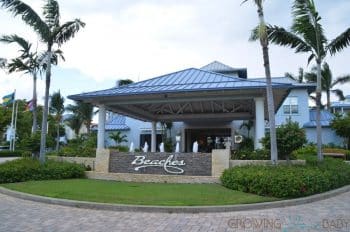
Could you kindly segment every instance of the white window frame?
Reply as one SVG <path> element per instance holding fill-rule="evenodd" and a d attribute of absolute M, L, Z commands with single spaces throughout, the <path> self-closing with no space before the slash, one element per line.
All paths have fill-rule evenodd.
<path fill-rule="evenodd" d="M 289 96 L 291 97 L 287 97 L 282 106 L 282 111 L 284 115 L 299 115 L 299 110 L 298 97 L 294 96 Z"/>

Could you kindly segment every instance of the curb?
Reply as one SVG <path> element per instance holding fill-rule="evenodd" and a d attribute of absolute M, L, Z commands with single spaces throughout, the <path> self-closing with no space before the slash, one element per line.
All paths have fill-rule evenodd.
<path fill-rule="evenodd" d="M 314 202 L 330 198 L 350 191 L 350 185 L 323 193 L 301 198 L 271 202 L 247 204 L 216 206 L 158 206 L 136 205 L 115 204 L 101 203 L 61 199 L 46 197 L 10 190 L 0 186 L 0 193 L 3 194 L 20 199 L 49 204 L 73 207 L 87 209 L 102 210 L 117 211 L 140 212 L 165 213 L 207 213 L 228 212 L 252 210 L 256 210 L 276 208 L 291 206 L 295 206 Z"/>

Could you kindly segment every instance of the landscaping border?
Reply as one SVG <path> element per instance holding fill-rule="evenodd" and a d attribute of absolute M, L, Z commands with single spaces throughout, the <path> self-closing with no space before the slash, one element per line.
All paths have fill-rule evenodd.
<path fill-rule="evenodd" d="M 267 209 L 293 206 L 310 203 L 330 198 L 350 191 L 350 185 L 349 185 L 323 193 L 301 198 L 271 202 L 248 204 L 230 205 L 208 206 L 159 206 L 137 205 L 115 204 L 101 203 L 81 201 L 53 198 L 35 195 L 11 190 L 0 186 L 0 193 L 13 197 L 21 199 L 50 204 L 73 207 L 88 209 L 101 210 L 118 211 L 141 212 L 164 213 L 204 213 L 227 212 L 239 211 Z"/>

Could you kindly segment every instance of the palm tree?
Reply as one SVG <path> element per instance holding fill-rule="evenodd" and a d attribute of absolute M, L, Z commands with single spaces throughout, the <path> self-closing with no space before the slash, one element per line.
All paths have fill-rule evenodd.
<path fill-rule="evenodd" d="M 41 163 L 45 163 L 46 141 L 47 122 L 48 112 L 48 107 L 49 93 L 51 78 L 51 60 L 53 47 L 56 45 L 59 47 L 64 43 L 71 39 L 80 29 L 86 25 L 78 19 L 60 24 L 60 14 L 59 5 L 56 0 L 47 0 L 43 7 L 43 19 L 27 4 L 19 0 L 0 0 L 1 7 L 4 8 L 13 13 L 14 16 L 20 16 L 25 23 L 32 27 L 39 36 L 42 42 L 46 44 L 47 48 L 46 55 L 46 76 L 45 93 L 44 108 L 42 122 L 41 133 L 40 156 Z"/>
<path fill-rule="evenodd" d="M 32 134 L 36 132 L 37 126 L 37 89 L 36 91 L 37 83 L 37 75 L 40 71 L 40 65 L 38 61 L 36 52 L 31 51 L 32 45 L 29 41 L 25 40 L 24 38 L 14 34 L 15 35 L 9 35 L 0 37 L 0 42 L 6 43 L 8 44 L 12 43 L 16 43 L 20 48 L 21 55 L 16 58 L 11 60 L 7 65 L 9 73 L 16 72 L 23 72 L 31 75 L 33 80 L 33 97 L 32 95 L 33 108 L 32 112 L 33 116 L 32 130 Z"/>
<path fill-rule="evenodd" d="M 77 137 L 78 137 L 81 127 L 83 123 L 82 119 L 79 116 L 73 115 L 72 116 L 65 120 L 65 121 L 69 127 L 73 130 L 76 136 Z"/>
<path fill-rule="evenodd" d="M 265 67 L 266 84 L 267 100 L 268 110 L 270 129 L 270 134 L 271 160 L 272 164 L 276 164 L 278 159 L 278 155 L 276 137 L 275 114 L 274 100 L 273 96 L 272 85 L 270 65 L 269 58 L 269 54 L 268 50 L 269 42 L 267 35 L 267 28 L 264 17 L 263 6 L 263 0 L 253 0 L 258 9 L 257 11 L 259 19 L 259 23 L 257 37 L 260 41 L 263 53 L 264 69 Z M 249 0 L 244 0 L 243 3 L 247 2 Z"/>
<path fill-rule="evenodd" d="M 240 127 L 240 129 L 246 128 L 247 130 L 247 137 L 250 138 L 250 132 L 254 124 L 255 123 L 251 120 L 249 120 L 247 121 L 242 123 Z"/>
<path fill-rule="evenodd" d="M 72 112 L 75 116 L 80 118 L 82 122 L 86 127 L 87 128 L 87 132 L 90 133 L 90 129 L 93 115 L 94 114 L 93 107 L 94 106 L 89 103 L 86 103 L 78 101 L 75 101 L 75 105 L 70 104 L 66 107 L 67 111 L 68 111 Z"/>
<path fill-rule="evenodd" d="M 328 44 L 324 32 L 322 25 L 320 23 L 321 18 L 318 13 L 313 0 L 295 0 L 292 10 L 293 16 L 293 23 L 290 31 L 278 26 L 267 26 L 267 36 L 270 42 L 282 46 L 286 46 L 295 49 L 295 53 L 309 53 L 308 63 L 315 59 L 317 66 L 317 76 L 316 99 L 316 108 L 317 112 L 316 116 L 317 132 L 317 153 L 319 162 L 323 160 L 322 149 L 322 131 L 320 119 L 321 115 L 320 111 L 321 105 L 321 96 L 322 92 L 321 83 L 321 65 L 328 52 L 332 55 L 350 45 L 350 28 L 347 29 Z M 257 30 L 254 30 L 251 39 L 258 39 Z"/>
<path fill-rule="evenodd" d="M 121 131 L 116 131 L 118 132 L 113 133 L 110 135 L 108 136 L 113 140 L 114 140 L 117 146 L 121 143 L 124 142 L 128 142 L 127 138 L 126 140 L 127 136 L 125 135 L 121 135 Z"/>
<path fill-rule="evenodd" d="M 335 94 L 336 94 L 340 101 L 345 99 L 342 89 L 334 89 L 334 87 L 338 84 L 350 83 L 350 75 L 346 75 L 338 77 L 334 80 L 333 79 L 333 75 L 328 63 L 324 62 L 322 66 L 321 73 L 322 80 L 321 81 L 321 85 L 322 91 L 326 92 L 327 100 L 327 104 L 326 104 L 328 111 L 330 108 L 330 96 L 331 92 Z M 315 82 L 317 79 L 317 66 L 314 66 L 311 70 L 311 72 L 307 72 L 305 75 L 306 80 L 309 82 Z"/>
<path fill-rule="evenodd" d="M 0 68 L 5 68 L 7 63 L 7 59 L 3 58 L 0 58 Z"/>
<path fill-rule="evenodd" d="M 50 110 L 52 114 L 55 114 L 54 118 L 57 124 L 56 149 L 57 153 L 59 149 L 60 133 L 60 126 L 61 124 L 64 111 L 65 111 L 64 104 L 65 99 L 64 98 L 60 93 L 60 91 L 53 93 L 51 97 L 51 103 Z"/>
<path fill-rule="evenodd" d="M 304 81 L 304 69 L 300 67 L 298 71 L 298 76 L 296 76 L 288 72 L 285 73 L 285 77 L 288 77 L 295 81 L 297 81 L 299 83 L 303 83 Z"/>

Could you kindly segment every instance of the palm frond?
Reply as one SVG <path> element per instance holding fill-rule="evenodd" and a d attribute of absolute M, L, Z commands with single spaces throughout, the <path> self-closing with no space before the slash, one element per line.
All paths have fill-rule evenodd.
<path fill-rule="evenodd" d="M 11 35 L 4 35 L 0 37 L 0 42 L 7 43 L 7 44 L 16 43 L 21 47 L 21 50 L 19 50 L 23 53 L 27 53 L 28 55 L 31 48 L 31 46 L 32 46 L 30 42 L 26 40 L 22 37 L 19 36 L 15 34 Z"/>
<path fill-rule="evenodd" d="M 59 3 L 55 0 L 47 0 L 47 1 L 43 8 L 43 14 L 45 18 L 45 21 L 52 32 L 54 30 L 52 29 L 59 27 L 60 23 L 59 24 L 60 16 Z"/>
<path fill-rule="evenodd" d="M 24 63 L 22 59 L 16 58 L 14 59 L 13 59 L 7 64 L 7 68 L 9 72 L 9 73 L 18 72 L 23 72 L 27 73 L 31 70 L 28 64 Z"/>
<path fill-rule="evenodd" d="M 350 28 L 349 28 L 346 30 L 334 39 L 328 44 L 327 48 L 330 52 L 332 56 L 333 55 L 337 52 L 339 52 L 350 45 Z"/>
<path fill-rule="evenodd" d="M 326 48 L 327 40 L 324 34 L 323 26 L 320 23 L 321 18 L 318 13 L 315 6 L 313 0 L 295 0 L 293 7 L 293 19 L 292 32 L 301 36 L 308 45 L 313 48 L 314 53 L 319 57 L 324 57 L 326 54 Z"/>
<path fill-rule="evenodd" d="M 330 91 L 333 92 L 339 99 L 340 100 L 342 101 L 346 99 L 345 98 L 342 90 L 338 89 L 335 89 Z"/>
<path fill-rule="evenodd" d="M 30 6 L 19 0 L 0 0 L 0 7 L 6 9 L 10 12 L 15 16 L 21 16 L 22 20 L 27 24 L 31 26 L 39 35 L 43 41 L 47 41 L 48 38 L 50 34 L 50 30 L 48 26 L 40 17 Z"/>
<path fill-rule="evenodd" d="M 304 75 L 305 80 L 309 83 L 315 83 L 317 79 L 317 75 L 316 72 L 312 72 L 313 71 L 309 72 L 306 72 Z"/>
<path fill-rule="evenodd" d="M 341 84 L 350 83 L 350 75 L 346 75 L 344 76 L 339 77 L 333 82 L 333 86 L 338 85 L 336 84 Z"/>
<path fill-rule="evenodd" d="M 54 30 L 53 35 L 54 40 L 58 45 L 59 46 L 70 39 L 74 37 L 75 35 L 80 29 L 81 28 L 85 26 L 85 23 L 78 19 L 73 20 L 75 21 L 71 21 L 67 22 Z"/>
<path fill-rule="evenodd" d="M 310 52 L 313 50 L 312 49 L 304 40 L 293 33 L 288 31 L 281 27 L 275 26 L 267 26 L 267 28 L 268 38 L 270 42 L 277 45 L 289 47 L 296 50 L 295 51 L 296 53 L 303 52 Z"/>
<path fill-rule="evenodd" d="M 322 82 L 321 81 L 322 88 L 323 90 L 327 90 L 331 89 L 332 85 L 332 83 L 333 75 L 329 66 L 328 63 L 324 62 L 322 66 L 321 72 Z"/>

